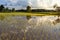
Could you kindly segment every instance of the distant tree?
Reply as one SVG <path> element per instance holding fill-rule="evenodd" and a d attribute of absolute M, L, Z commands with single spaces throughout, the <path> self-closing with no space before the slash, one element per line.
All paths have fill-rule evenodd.
<path fill-rule="evenodd" d="M 57 12 L 58 16 L 58 20 L 59 19 L 60 13 L 60 7 L 56 4 L 52 7 L 54 7 L 56 12 Z"/>
<path fill-rule="evenodd" d="M 57 7 L 57 4 L 56 4 L 52 7 L 55 8 Z"/>
<path fill-rule="evenodd" d="M 4 8 L 4 5 L 0 5 L 0 12 L 2 12 Z"/>
<path fill-rule="evenodd" d="M 3 12 L 9 12 L 9 8 L 7 7 L 3 9 Z"/>
<path fill-rule="evenodd" d="M 15 8 L 12 8 L 12 12 L 15 12 Z"/>
<path fill-rule="evenodd" d="M 29 6 L 27 6 L 27 12 L 31 12 L 31 7 Z"/>
<path fill-rule="evenodd" d="M 9 10 L 8 6 L 6 9 L 7 10 Z"/>
<path fill-rule="evenodd" d="M 9 12 L 9 8 L 7 8 L 9 7 L 5 8 L 5 12 Z"/>
<path fill-rule="evenodd" d="M 56 12 L 59 12 L 60 11 L 60 7 L 56 4 L 52 7 L 55 8 Z"/>

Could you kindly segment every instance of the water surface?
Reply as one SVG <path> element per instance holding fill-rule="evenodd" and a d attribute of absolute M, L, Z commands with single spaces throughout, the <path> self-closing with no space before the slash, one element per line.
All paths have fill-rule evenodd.
<path fill-rule="evenodd" d="M 28 20 L 26 16 L 10 16 L 5 18 L 3 19 L 5 20 L 0 20 L 0 39 L 3 40 L 8 40 L 6 39 L 11 40 L 60 40 L 60 16 L 58 19 L 58 16 L 30 16 L 32 17 Z"/>

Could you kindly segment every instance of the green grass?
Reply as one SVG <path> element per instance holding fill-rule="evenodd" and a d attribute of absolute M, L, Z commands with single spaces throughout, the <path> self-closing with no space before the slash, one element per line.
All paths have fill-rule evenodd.
<path fill-rule="evenodd" d="M 58 15 L 58 13 L 56 12 L 33 12 L 27 13 L 29 12 L 12 12 L 10 13 L 0 13 L 0 15 L 7 16 L 28 16 L 26 15 L 35 16 L 43 16 L 48 15 L 46 16 L 51 15 Z"/>
<path fill-rule="evenodd" d="M 5 17 L 12 16 L 54 16 L 58 15 L 58 12 L 29 12 L 31 13 L 25 12 L 12 12 L 8 13 L 0 13 L 0 18 L 2 21 Z M 60 15 L 60 14 L 59 13 L 59 15 Z"/>
<path fill-rule="evenodd" d="M 0 13 L 0 19 L 2 17 L 3 18 L 7 16 L 52 16 L 55 15 L 53 16 L 58 15 L 58 13 L 56 12 L 29 12 L 31 13 L 25 12 L 12 12 L 10 13 Z M 59 14 L 59 15 L 60 15 L 60 14 Z"/>

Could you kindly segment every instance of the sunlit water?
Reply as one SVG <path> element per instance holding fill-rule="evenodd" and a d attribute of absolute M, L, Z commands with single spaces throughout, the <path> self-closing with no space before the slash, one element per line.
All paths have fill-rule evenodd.
<path fill-rule="evenodd" d="M 10 17 L 6 17 L 4 20 L 1 21 L 0 19 L 0 35 L 1 35 L 1 37 L 4 36 L 4 37 L 11 36 L 11 38 L 12 38 L 12 35 L 17 38 L 15 40 L 60 40 L 60 23 L 59 23 L 60 21 L 57 20 L 58 19 L 58 16 L 33 16 L 29 20 L 26 18 L 26 16 L 10 16 Z M 6 33 L 3 35 L 3 33 Z M 2 40 L 2 38 L 0 38 Z M 7 40 L 7 39 L 4 39 Z M 13 40 L 13 39 L 10 39 Z M 9 34 L 7 35 L 7 34 Z M 15 34 L 15 36 L 14 35 Z M 57 21 L 56 20 L 57 20 Z M 6 36 L 5 35 L 6 35 Z M 18 37 L 18 38 L 17 37 Z"/>

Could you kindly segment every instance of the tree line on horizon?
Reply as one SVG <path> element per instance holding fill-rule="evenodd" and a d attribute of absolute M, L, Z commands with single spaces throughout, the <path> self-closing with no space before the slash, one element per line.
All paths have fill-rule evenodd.
<path fill-rule="evenodd" d="M 0 5 L 0 12 L 14 12 L 19 10 L 15 10 L 15 8 L 9 9 L 8 7 L 4 7 L 4 5 Z M 27 6 L 26 9 L 26 11 L 30 12 L 31 11 L 31 7 L 29 6 Z M 23 9 L 20 10 L 23 11 Z"/>
<path fill-rule="evenodd" d="M 0 5 L 0 12 L 14 12 L 15 10 L 15 8 L 9 9 L 7 6 L 5 9 L 4 5 Z"/>
<path fill-rule="evenodd" d="M 4 7 L 4 5 L 0 5 L 0 12 L 56 12 L 54 10 L 50 10 L 40 9 L 31 9 L 31 6 L 27 6 L 26 9 L 27 10 L 22 9 L 18 10 L 15 10 L 15 8 L 9 9 L 8 7 Z M 52 7 L 57 9 L 56 10 L 56 11 L 60 11 L 60 7 L 57 7 L 57 4 L 56 4 Z"/>

